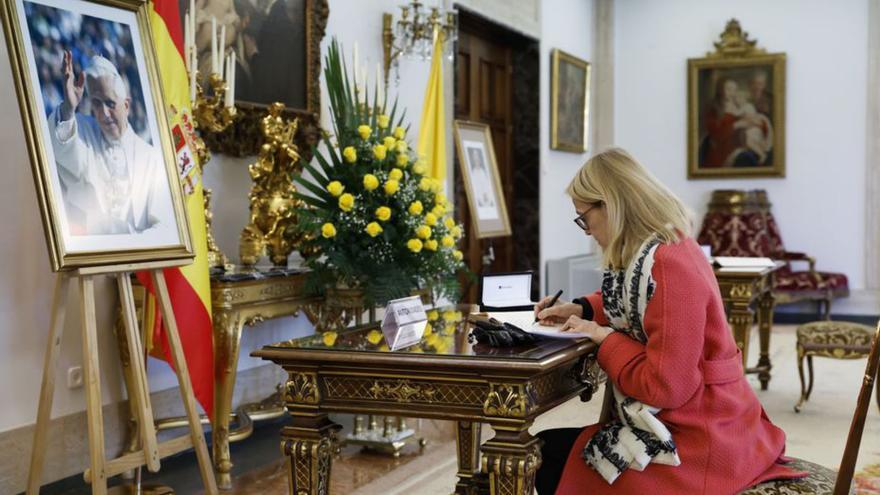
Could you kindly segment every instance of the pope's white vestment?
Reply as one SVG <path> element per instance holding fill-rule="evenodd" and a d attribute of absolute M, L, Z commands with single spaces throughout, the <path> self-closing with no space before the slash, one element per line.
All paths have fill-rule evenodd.
<path fill-rule="evenodd" d="M 57 108 L 48 119 L 52 144 L 71 235 L 124 234 L 139 233 L 159 226 L 159 221 L 172 222 L 174 218 L 162 154 L 134 132 L 129 124 L 118 141 L 112 142 L 103 135 L 97 122 L 93 117 L 77 113 L 69 120 L 60 122 L 60 112 Z"/>

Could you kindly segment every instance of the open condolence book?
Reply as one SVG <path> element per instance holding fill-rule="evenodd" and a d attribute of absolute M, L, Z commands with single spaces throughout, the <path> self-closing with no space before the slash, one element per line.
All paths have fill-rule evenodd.
<path fill-rule="evenodd" d="M 572 333 L 568 332 L 561 332 L 562 325 L 550 326 L 542 325 L 538 322 L 534 322 L 534 311 L 516 311 L 514 312 L 489 312 L 488 316 L 497 320 L 511 324 L 529 333 L 542 336 L 557 338 L 569 339 L 586 338 L 583 334 Z"/>

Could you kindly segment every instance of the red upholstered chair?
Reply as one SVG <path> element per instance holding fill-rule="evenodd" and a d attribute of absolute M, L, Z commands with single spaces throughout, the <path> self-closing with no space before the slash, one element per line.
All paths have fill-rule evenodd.
<path fill-rule="evenodd" d="M 701 244 L 710 245 L 714 256 L 760 256 L 788 262 L 785 266 L 776 272 L 774 278 L 774 295 L 778 304 L 809 300 L 816 301 L 825 318 L 829 319 L 832 299 L 849 295 L 847 276 L 841 273 L 821 272 L 815 271 L 815 260 L 804 253 L 786 251 L 777 224 L 770 211 L 770 205 L 765 190 L 740 191 L 734 190 L 715 190 L 697 240 Z M 793 262 L 806 263 L 807 269 L 793 270 Z"/>

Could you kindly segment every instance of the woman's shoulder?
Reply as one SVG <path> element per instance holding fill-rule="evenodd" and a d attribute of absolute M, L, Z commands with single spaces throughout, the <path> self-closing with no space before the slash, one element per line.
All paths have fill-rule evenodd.
<path fill-rule="evenodd" d="M 654 270 L 655 279 L 658 275 L 664 278 L 689 278 L 693 277 L 704 278 L 707 272 L 711 272 L 711 267 L 704 253 L 695 240 L 689 237 L 685 237 L 677 241 L 662 243 L 658 245 L 655 255 Z"/>

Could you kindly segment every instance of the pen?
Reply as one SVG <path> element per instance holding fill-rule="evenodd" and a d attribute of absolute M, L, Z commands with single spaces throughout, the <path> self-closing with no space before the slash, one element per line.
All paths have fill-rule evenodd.
<path fill-rule="evenodd" d="M 553 297 L 549 303 L 545 308 L 545 309 L 551 307 L 556 303 L 563 292 L 561 288 Z M 536 315 L 535 322 L 539 321 Z"/>

